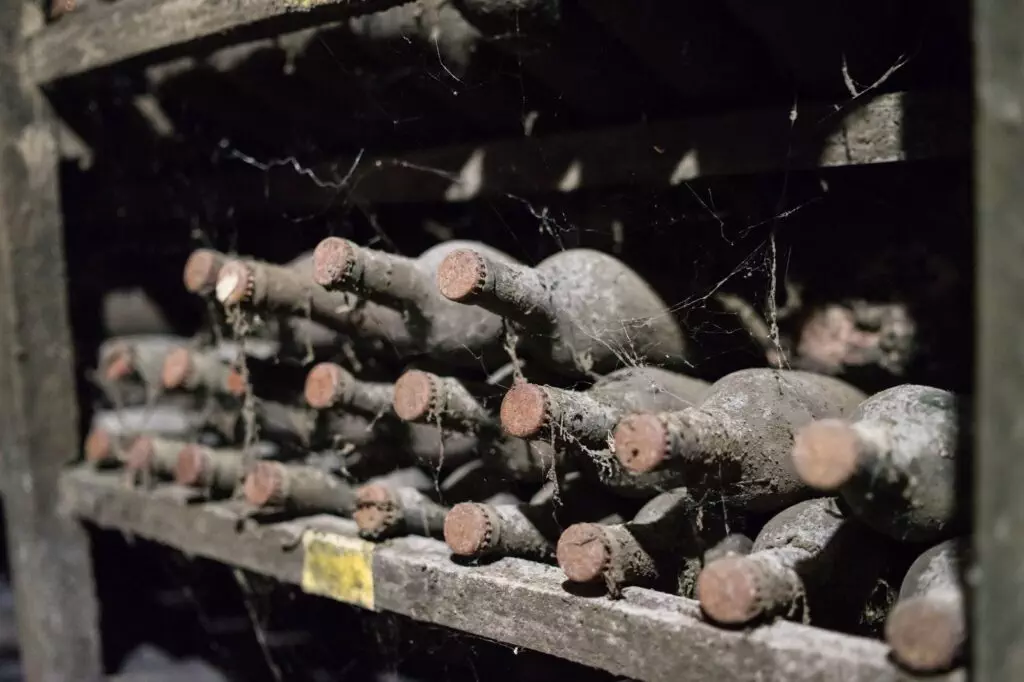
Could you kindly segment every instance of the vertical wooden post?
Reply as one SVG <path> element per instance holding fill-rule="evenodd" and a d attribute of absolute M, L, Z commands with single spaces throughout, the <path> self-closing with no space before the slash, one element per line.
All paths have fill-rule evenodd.
<path fill-rule="evenodd" d="M 58 509 L 58 476 L 63 465 L 74 457 L 79 446 L 72 345 L 68 318 L 62 223 L 58 190 L 58 154 L 55 132 L 43 97 L 20 78 L 20 62 L 28 9 L 21 0 L 0 0 L 0 464 L 0 480 L 8 529 L 9 554 L 14 581 L 20 647 L 25 678 L 31 682 L 87 682 L 102 678 L 97 609 L 87 534 L 77 522 L 61 515 Z"/>
<path fill-rule="evenodd" d="M 975 0 L 976 90 L 977 94 L 976 157 L 977 302 L 978 358 L 976 379 L 975 528 L 976 566 L 970 574 L 975 590 L 973 628 L 973 680 L 997 682 L 1021 679 L 1024 669 L 1024 477 L 1024 255 L 1024 28 L 1024 0 Z"/>

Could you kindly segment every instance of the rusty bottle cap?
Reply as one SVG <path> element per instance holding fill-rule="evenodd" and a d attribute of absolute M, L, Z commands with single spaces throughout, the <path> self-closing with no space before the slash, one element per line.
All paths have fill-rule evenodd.
<path fill-rule="evenodd" d="M 255 464 L 245 479 L 243 487 L 244 496 L 247 502 L 257 507 L 274 507 L 283 506 L 287 498 L 287 481 L 288 473 L 286 467 L 279 462 L 261 461 Z"/>
<path fill-rule="evenodd" d="M 922 673 L 939 672 L 954 667 L 961 655 L 965 639 L 965 621 L 962 601 L 958 599 L 945 599 L 932 596 L 919 596 L 900 601 L 890 614 L 885 627 L 886 640 L 892 648 L 894 657 L 902 664 L 913 671 Z"/>
<path fill-rule="evenodd" d="M 220 270 L 226 259 L 223 255 L 215 251 L 207 249 L 198 249 L 192 252 L 186 262 L 183 274 L 183 279 L 186 290 L 193 294 L 208 295 L 214 292 L 217 283 Z"/>
<path fill-rule="evenodd" d="M 174 479 L 179 484 L 189 486 L 200 486 L 208 479 L 209 469 L 212 463 L 209 449 L 201 445 L 195 444 L 189 444 L 179 451 L 174 473 Z"/>
<path fill-rule="evenodd" d="M 670 446 L 668 429 L 658 414 L 642 413 L 628 416 L 620 422 L 614 431 L 614 443 L 616 457 L 626 470 L 636 473 L 642 473 L 654 470 L 668 457 Z"/>
<path fill-rule="evenodd" d="M 756 619 L 775 606 L 769 595 L 773 592 L 774 575 L 762 564 L 748 557 L 729 556 L 710 563 L 699 574 L 696 589 L 696 596 L 705 614 L 713 621 L 726 625 L 741 625 Z"/>
<path fill-rule="evenodd" d="M 383 484 L 367 484 L 359 488 L 356 492 L 356 509 L 353 515 L 362 536 L 370 538 L 380 538 L 398 530 L 401 525 L 403 517 L 400 501 L 395 491 Z"/>
<path fill-rule="evenodd" d="M 398 417 L 406 421 L 418 422 L 426 420 L 437 411 L 441 377 L 419 370 L 411 370 L 404 373 L 395 384 L 394 392 L 393 407 Z"/>
<path fill-rule="evenodd" d="M 220 270 L 215 289 L 217 299 L 224 305 L 239 305 L 251 301 L 254 291 L 254 284 L 252 267 L 244 262 L 235 260 L 225 263 Z"/>
<path fill-rule="evenodd" d="M 489 505 L 470 502 L 455 504 L 444 519 L 444 539 L 454 554 L 466 557 L 479 557 L 495 549 L 499 544 L 501 524 Z"/>
<path fill-rule="evenodd" d="M 550 421 L 550 401 L 547 391 L 542 387 L 535 384 L 525 383 L 518 383 L 505 396 L 502 402 L 500 410 L 500 417 L 502 426 L 507 433 L 514 436 L 527 439 L 538 437 Z"/>
<path fill-rule="evenodd" d="M 482 291 L 486 286 L 488 274 L 488 260 L 480 253 L 472 249 L 457 249 L 448 254 L 441 263 L 437 271 L 437 284 L 440 292 L 445 298 L 457 302 L 467 302 Z"/>
<path fill-rule="evenodd" d="M 138 436 L 131 444 L 128 449 L 126 456 L 126 467 L 129 471 L 137 473 L 142 472 L 149 471 L 152 464 L 155 452 L 155 444 L 153 438 L 145 436 Z"/>
<path fill-rule="evenodd" d="M 85 440 L 84 449 L 86 460 L 91 463 L 96 464 L 113 459 L 115 454 L 113 438 L 107 430 L 99 427 L 94 427 L 89 432 Z"/>
<path fill-rule="evenodd" d="M 867 446 L 860 437 L 853 425 L 842 420 L 829 419 L 814 422 L 799 430 L 795 435 L 793 454 L 793 462 L 797 473 L 804 482 L 813 487 L 825 491 L 836 490 L 852 478 L 858 470 L 860 456 Z"/>
<path fill-rule="evenodd" d="M 324 409 L 332 407 L 341 402 L 352 381 L 352 376 L 336 363 L 322 362 L 313 367 L 307 375 L 304 388 L 304 394 L 307 404 L 315 409 Z"/>
<path fill-rule="evenodd" d="M 316 283 L 328 289 L 337 288 L 349 281 L 353 277 L 355 267 L 358 261 L 358 248 L 355 244 L 348 240 L 336 237 L 328 237 L 320 242 L 315 249 L 313 255 L 313 278 Z"/>
<path fill-rule="evenodd" d="M 101 374 L 104 379 L 109 382 L 115 382 L 123 380 L 135 372 L 135 366 L 134 353 L 131 346 L 126 343 L 117 343 L 109 349 L 102 361 Z"/>
<path fill-rule="evenodd" d="M 591 523 L 582 523 L 571 526 L 562 533 L 557 544 L 556 555 L 558 563 L 570 581 L 581 583 L 591 582 L 603 576 L 611 565 L 613 558 L 613 549 L 603 526 Z"/>
<path fill-rule="evenodd" d="M 174 349 L 168 353 L 164 360 L 161 372 L 161 380 L 164 388 L 171 390 L 191 388 L 195 373 L 195 362 L 191 349 L 180 347 Z"/>

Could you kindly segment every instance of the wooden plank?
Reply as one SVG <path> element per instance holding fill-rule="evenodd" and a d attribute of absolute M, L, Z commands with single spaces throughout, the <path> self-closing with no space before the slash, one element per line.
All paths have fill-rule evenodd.
<path fill-rule="evenodd" d="M 886 647 L 880 642 L 828 632 L 783 621 L 748 631 L 723 631 L 701 621 L 697 604 L 691 600 L 637 588 L 626 588 L 623 600 L 569 593 L 562 586 L 562 574 L 554 567 L 508 558 L 484 566 L 466 566 L 452 561 L 444 543 L 424 538 L 401 538 L 379 546 L 373 556 L 374 607 L 514 646 L 532 649 L 633 678 L 658 682 L 685 680 L 888 682 L 908 679 L 888 662 Z M 187 504 L 188 495 L 172 485 L 149 493 L 124 487 L 116 474 L 71 470 L 63 476 L 63 506 L 68 513 L 192 553 L 302 585 L 303 556 L 298 537 L 306 530 L 329 531 L 344 537 L 354 536 L 354 525 L 349 521 L 322 516 L 238 530 L 239 507 L 233 503 Z M 960 672 L 931 679 L 943 682 L 958 682 L 964 678 Z"/>
<path fill-rule="evenodd" d="M 245 30 L 244 38 L 303 28 L 339 20 L 351 15 L 376 11 L 398 4 L 403 0 L 118 0 L 118 2 L 89 8 L 78 15 L 72 14 L 39 32 L 28 43 L 25 57 L 28 77 L 40 85 L 144 55 L 170 57 L 172 48 L 202 41 L 205 47 L 239 38 L 237 32 Z"/>
<path fill-rule="evenodd" d="M 975 159 L 977 272 L 977 345 L 973 503 L 976 565 L 967 575 L 973 583 L 972 679 L 999 682 L 1020 679 L 1024 656 L 1024 547 L 1019 530 L 1024 524 L 1024 502 L 1019 483 L 1024 477 L 1024 431 L 1020 417 L 1024 398 L 1024 317 L 1020 314 L 1024 283 L 1024 157 L 1024 70 L 1020 67 L 1024 47 L 1024 3 L 980 0 L 974 3 L 975 57 L 977 101 Z M 965 483 L 962 496 L 968 500 L 971 487 Z"/>
<path fill-rule="evenodd" d="M 290 163 L 257 159 L 258 168 L 239 167 L 234 173 L 222 165 L 217 174 L 195 181 L 206 188 L 216 187 L 217 205 L 231 213 L 219 217 L 233 220 L 265 215 L 268 209 L 318 212 L 354 202 L 362 204 L 460 202 L 480 199 L 513 198 L 615 187 L 677 187 L 701 178 L 937 159 L 969 155 L 970 104 L 965 98 L 947 93 L 893 93 L 864 98 L 843 108 L 825 104 L 799 106 L 796 122 L 791 121 L 791 109 L 781 107 L 633 126 L 622 126 L 540 137 L 524 137 L 385 155 L 362 155 L 298 170 Z M 91 189 L 98 200 L 86 208 L 90 220 L 108 222 L 114 214 L 123 223 L 151 224 L 153 205 L 174 205 L 194 200 L 174 193 L 181 191 L 167 182 L 149 182 Z"/>
<path fill-rule="evenodd" d="M 62 466 L 79 445 L 73 357 L 65 287 L 62 219 L 58 195 L 58 156 L 55 129 L 40 93 L 26 87 L 18 60 L 24 44 L 22 33 L 32 9 L 18 0 L 0 0 L 0 487 L 3 493 L 11 567 L 13 572 L 21 661 L 28 682 L 89 682 L 102 676 L 95 595 L 88 537 L 78 523 L 57 514 L 58 479 Z"/>

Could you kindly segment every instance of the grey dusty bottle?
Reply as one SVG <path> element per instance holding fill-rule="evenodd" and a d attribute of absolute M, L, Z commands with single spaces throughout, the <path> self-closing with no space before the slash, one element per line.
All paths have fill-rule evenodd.
<path fill-rule="evenodd" d="M 274 461 L 257 461 L 246 476 L 243 486 L 244 497 L 248 503 L 256 507 L 264 507 L 302 514 L 328 513 L 349 517 L 354 512 L 356 504 L 355 493 L 349 483 L 329 472 L 309 466 L 288 464 Z"/>
<path fill-rule="evenodd" d="M 385 479 L 359 487 L 356 493 L 357 502 L 354 517 L 363 538 L 377 540 L 406 535 L 440 537 L 444 532 L 445 519 L 450 509 L 433 498 L 433 488 L 413 487 Z M 500 500 L 514 503 L 514 498 L 501 494 Z"/>
<path fill-rule="evenodd" d="M 186 261 L 183 273 L 183 282 L 187 291 L 196 295 L 213 298 L 215 292 L 216 284 L 222 267 L 230 259 L 226 254 L 210 249 L 201 248 L 193 251 Z"/>
<path fill-rule="evenodd" d="M 722 506 L 696 498 L 689 489 L 681 488 L 660 495 L 647 503 L 629 523 L 608 525 L 585 523 L 570 526 L 559 538 L 557 546 L 558 563 L 570 581 L 581 583 L 602 581 L 612 596 L 618 595 L 625 586 L 656 586 L 688 597 L 692 593 L 705 551 L 729 534 L 733 524 L 742 525 L 743 519 L 737 514 L 727 514 Z"/>
<path fill-rule="evenodd" d="M 736 626 L 773 617 L 808 621 L 826 628 L 862 634 L 877 634 L 885 615 L 896 595 L 893 586 L 899 580 L 902 556 L 895 542 L 844 516 L 834 498 L 822 498 L 802 502 L 781 512 L 764 526 L 747 555 L 720 558 L 707 564 L 698 578 L 696 595 L 706 616 L 718 624 Z"/>
<path fill-rule="evenodd" d="M 588 391 L 575 391 L 528 383 L 517 383 L 506 395 L 501 404 L 501 424 L 508 434 L 522 438 L 540 440 L 547 439 L 570 448 L 585 449 L 606 449 L 615 425 L 630 412 L 648 410 L 660 412 L 680 410 L 698 403 L 708 391 L 708 384 L 703 381 L 655 367 L 626 367 L 600 378 Z"/>
<path fill-rule="evenodd" d="M 330 290 L 349 291 L 361 297 L 403 312 L 406 317 L 408 339 L 417 352 L 461 364 L 496 367 L 507 361 L 508 355 L 504 348 L 504 327 L 501 317 L 481 308 L 462 306 L 447 299 L 439 293 L 436 284 L 439 266 L 448 254 L 462 248 L 475 248 L 496 262 L 515 264 L 509 256 L 480 243 L 455 240 L 443 242 L 427 250 L 416 259 L 358 246 L 349 240 L 331 237 L 320 242 L 314 253 L 313 277 L 316 283 Z"/>
<path fill-rule="evenodd" d="M 181 485 L 199 488 L 209 493 L 212 498 L 230 495 L 243 482 L 247 459 L 243 450 L 225 448 L 217 449 L 198 444 L 189 444 L 182 448 L 178 453 L 174 471 L 175 482 Z"/>
<path fill-rule="evenodd" d="M 161 372 L 161 384 L 165 390 L 198 391 L 213 395 L 229 396 L 236 398 L 242 397 L 247 389 L 247 383 L 243 375 L 229 363 L 222 359 L 217 351 L 212 349 L 197 349 L 186 347 L 179 347 L 171 350 L 164 356 Z"/>
<path fill-rule="evenodd" d="M 588 521 L 611 523 L 622 522 L 615 510 L 625 507 L 620 501 L 614 500 L 600 489 L 592 487 L 577 472 L 571 472 L 558 482 L 548 482 L 527 504 L 493 505 L 476 502 L 465 502 L 454 505 L 444 521 L 444 539 L 455 555 L 468 558 L 515 556 L 542 561 L 554 559 L 557 540 L 563 528 L 570 524 Z"/>
<path fill-rule="evenodd" d="M 683 332 L 665 303 L 641 277 L 614 257 L 593 250 L 577 249 L 559 252 L 533 267 L 499 261 L 478 250 L 460 249 L 449 254 L 438 268 L 438 288 L 450 300 L 487 309 L 516 323 L 519 348 L 528 359 L 533 359 L 551 369 L 573 376 L 588 377 L 609 372 L 627 363 L 679 366 L 685 362 L 685 344 Z"/>
<path fill-rule="evenodd" d="M 820 490 L 837 492 L 860 519 L 876 530 L 900 540 L 923 542 L 940 540 L 954 533 L 958 522 L 955 484 L 958 437 L 958 409 L 956 397 L 947 391 L 924 386 L 902 385 L 881 392 L 865 400 L 847 420 L 832 419 L 817 421 L 806 426 L 796 434 L 793 457 L 797 472 L 807 484 Z"/>
<path fill-rule="evenodd" d="M 147 436 L 140 436 L 134 440 L 128 449 L 125 464 L 125 472 L 127 479 L 133 483 L 144 485 L 172 478 L 177 463 L 178 453 L 188 444 L 183 441 Z"/>
<path fill-rule="evenodd" d="M 850 416 L 865 396 L 860 391 L 837 379 L 798 371 L 763 369 L 749 369 L 735 372 L 715 382 L 699 405 L 674 412 L 633 414 L 623 419 L 615 429 L 614 444 L 616 457 L 626 469 L 638 473 L 661 472 L 664 484 L 686 485 L 691 488 L 714 489 L 727 503 L 753 511 L 776 511 L 809 495 L 808 487 L 797 476 L 792 463 L 793 433 L 815 419 Z"/>
<path fill-rule="evenodd" d="M 892 648 L 893 656 L 902 666 L 919 673 L 941 672 L 957 665 L 963 656 L 967 635 L 967 623 L 964 588 L 961 582 L 961 571 L 966 553 L 965 540 L 949 540 L 928 550 L 912 564 L 902 584 L 898 601 L 887 619 L 885 630 L 886 640 Z"/>
<path fill-rule="evenodd" d="M 541 442 L 532 442 L 504 434 L 498 418 L 478 400 L 461 381 L 453 377 L 445 377 L 419 370 L 411 370 L 404 373 L 394 385 L 393 408 L 398 417 L 406 421 L 435 427 L 463 434 L 473 442 L 481 458 L 495 470 L 515 480 L 539 482 L 561 462 L 555 456 L 556 450 Z"/>
<path fill-rule="evenodd" d="M 435 466 L 455 467 L 478 455 L 476 441 L 472 436 L 426 423 L 422 424 L 404 422 L 396 415 L 393 403 L 395 385 L 390 383 L 365 381 L 356 378 L 341 366 L 334 363 L 319 363 L 308 373 L 304 392 L 307 403 L 318 411 L 320 424 L 318 442 L 336 447 L 340 443 L 375 447 L 381 455 L 390 448 L 393 454 L 406 453 L 421 463 Z M 391 461 L 399 461 L 392 456 Z"/>
<path fill-rule="evenodd" d="M 333 330 L 347 334 L 358 348 L 371 347 L 400 357 L 416 350 L 402 315 L 399 311 L 368 301 L 364 301 L 349 293 L 328 291 L 312 280 L 311 263 L 303 261 L 290 267 L 285 267 L 248 259 L 235 259 L 221 266 L 216 287 L 217 299 L 225 306 L 238 306 L 274 314 L 306 317 Z"/>

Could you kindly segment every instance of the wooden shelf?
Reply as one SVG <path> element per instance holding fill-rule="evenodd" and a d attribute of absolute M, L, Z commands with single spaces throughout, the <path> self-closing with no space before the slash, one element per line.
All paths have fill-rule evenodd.
<path fill-rule="evenodd" d="M 178 45 L 231 41 L 231 34 L 241 30 L 262 31 L 263 35 L 298 29 L 343 19 L 351 15 L 377 11 L 401 3 L 401 0 L 119 0 L 113 4 L 89 7 L 80 13 L 72 13 L 32 37 L 25 47 L 25 68 L 27 77 L 39 85 L 111 65 L 143 55 L 165 53 Z"/>
<path fill-rule="evenodd" d="M 886 647 L 880 642 L 842 635 L 783 621 L 745 631 L 725 631 L 703 623 L 695 601 L 639 588 L 627 588 L 621 600 L 570 593 L 563 587 L 561 573 L 554 567 L 512 558 L 474 567 L 454 562 L 443 543 L 426 538 L 403 538 L 374 546 L 357 539 L 352 521 L 325 516 L 257 525 L 237 502 L 202 503 L 191 490 L 169 485 L 149 491 L 128 488 L 118 475 L 82 468 L 65 471 L 60 482 L 62 512 L 88 521 L 102 528 L 119 530 L 196 555 L 302 586 L 304 590 L 443 626 L 513 646 L 521 646 L 628 677 L 653 682 L 697 681 L 888 682 L 911 679 L 888 662 Z M 930 679 L 961 682 L 962 671 Z M 323 547 L 340 547 L 333 555 Z"/>

